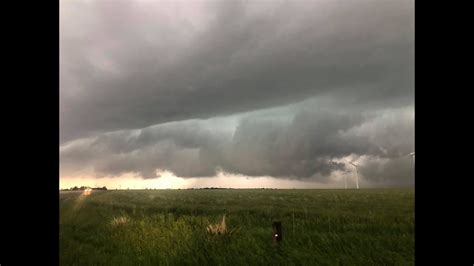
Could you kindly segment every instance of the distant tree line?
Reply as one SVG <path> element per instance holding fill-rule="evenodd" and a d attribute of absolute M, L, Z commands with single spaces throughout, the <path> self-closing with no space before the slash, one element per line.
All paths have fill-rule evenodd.
<path fill-rule="evenodd" d="M 200 190 L 217 189 L 232 190 L 235 188 L 230 188 L 214 187 L 205 187 L 203 188 L 188 188 L 188 190 Z M 261 190 L 268 189 L 276 189 L 274 188 L 245 188 L 248 189 L 263 189 Z"/>
<path fill-rule="evenodd" d="M 98 190 L 107 190 L 106 186 L 93 188 L 92 187 L 84 186 L 79 187 L 75 186 L 74 187 L 67 189 L 61 189 L 61 191 L 83 191 L 87 189 Z"/>

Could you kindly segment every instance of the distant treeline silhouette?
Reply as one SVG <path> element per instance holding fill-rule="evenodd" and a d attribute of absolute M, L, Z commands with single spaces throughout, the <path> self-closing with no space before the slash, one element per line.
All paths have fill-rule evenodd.
<path fill-rule="evenodd" d="M 231 190 L 236 188 L 230 188 L 214 187 L 205 187 L 203 188 L 186 188 L 189 190 L 200 190 L 205 189 L 203 190 L 212 189 L 218 189 Z M 274 188 L 246 188 L 249 189 L 263 189 L 261 190 L 268 189 L 276 189 Z"/>
<path fill-rule="evenodd" d="M 67 189 L 60 189 L 63 191 L 83 191 L 87 189 L 98 190 L 107 190 L 106 186 L 93 188 L 92 187 L 84 186 L 79 187 L 75 186 L 74 187 Z"/>

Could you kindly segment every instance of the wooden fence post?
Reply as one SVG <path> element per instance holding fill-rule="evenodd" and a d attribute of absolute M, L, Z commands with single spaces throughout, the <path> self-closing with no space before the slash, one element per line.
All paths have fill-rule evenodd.
<path fill-rule="evenodd" d="M 280 221 L 274 221 L 273 224 L 273 238 L 274 242 L 281 242 L 282 240 L 282 225 Z"/>

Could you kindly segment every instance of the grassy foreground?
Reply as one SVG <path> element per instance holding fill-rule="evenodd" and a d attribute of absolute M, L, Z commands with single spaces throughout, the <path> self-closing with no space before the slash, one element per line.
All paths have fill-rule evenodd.
<path fill-rule="evenodd" d="M 414 189 L 362 189 L 357 190 L 167 190 L 93 191 L 91 195 L 84 195 L 79 192 L 60 192 L 60 265 L 414 265 Z M 226 213 L 227 227 L 236 231 L 229 235 L 209 235 L 206 231 L 207 225 L 219 222 Z M 277 245 L 272 242 L 272 221 L 282 221 L 283 231 L 283 241 Z"/>

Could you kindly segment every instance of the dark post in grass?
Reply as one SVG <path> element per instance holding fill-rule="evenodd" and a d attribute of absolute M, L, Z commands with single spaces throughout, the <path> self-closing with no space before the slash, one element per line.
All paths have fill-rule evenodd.
<path fill-rule="evenodd" d="M 273 224 L 273 238 L 274 242 L 281 242 L 282 240 L 282 226 L 280 221 L 274 221 Z"/>

